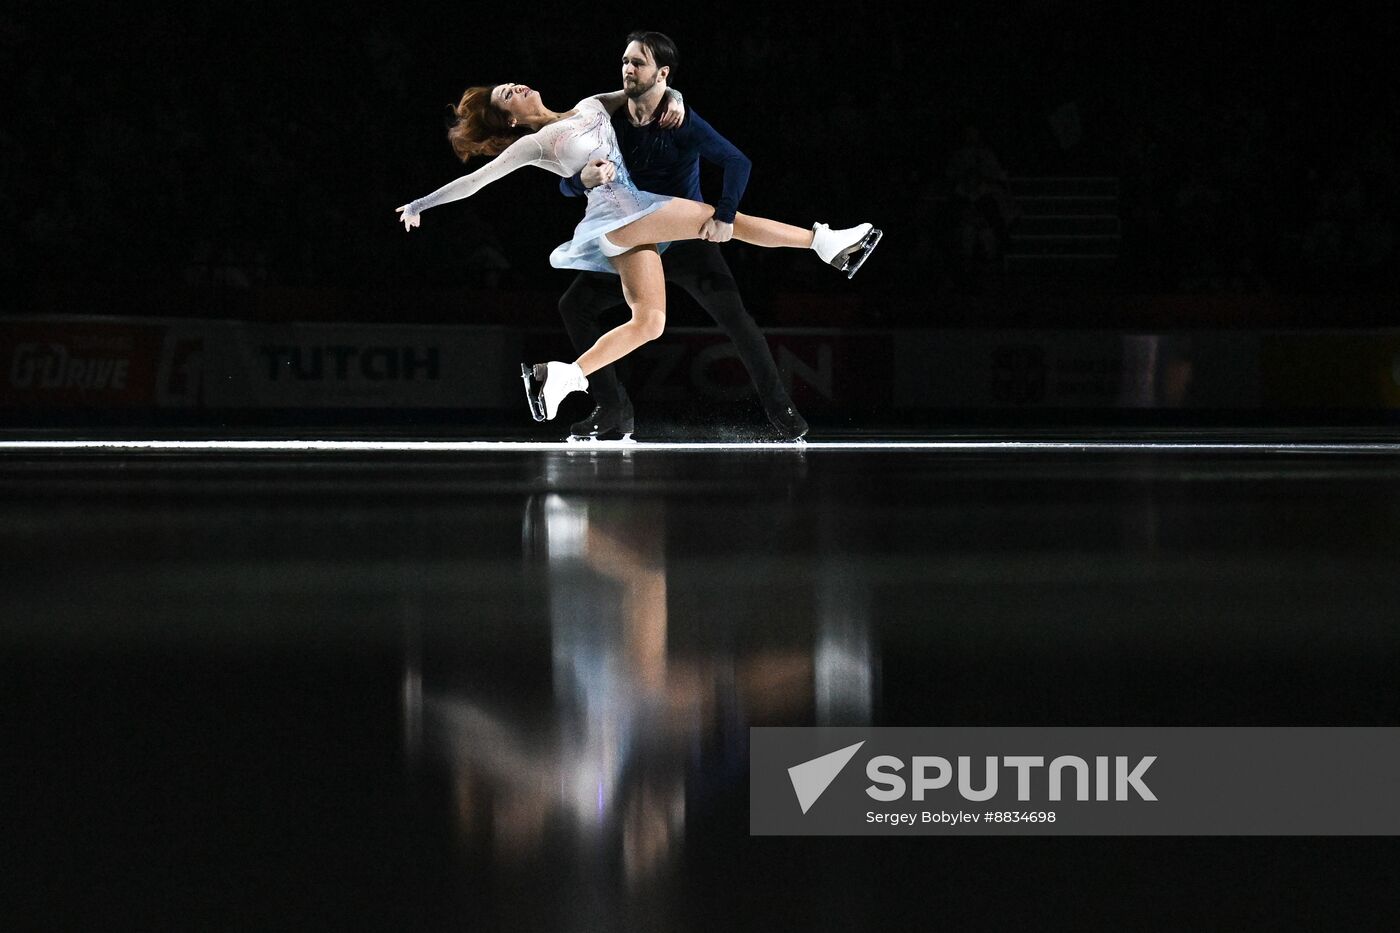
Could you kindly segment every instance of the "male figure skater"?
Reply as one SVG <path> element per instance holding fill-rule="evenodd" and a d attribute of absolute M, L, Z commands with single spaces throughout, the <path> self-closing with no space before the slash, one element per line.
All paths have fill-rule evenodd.
<path fill-rule="evenodd" d="M 771 422 L 784 439 L 794 440 L 806 434 L 808 426 L 786 392 L 766 340 L 743 305 L 732 274 L 717 245 L 732 238 L 734 217 L 750 172 L 752 162 L 689 107 L 680 128 L 660 129 L 657 120 L 678 56 L 674 42 L 662 33 L 641 31 L 629 34 L 621 68 L 628 103 L 611 118 L 628 171 L 640 190 L 703 201 L 699 181 L 699 157 L 723 167 L 722 193 L 700 239 L 674 243 L 662 256 L 666 280 L 677 284 L 694 298 L 734 342 Z M 598 320 L 602 313 L 623 303 L 620 279 L 614 275 L 582 271 L 559 300 L 559 309 L 574 348 L 581 353 L 591 347 L 602 333 Z M 634 425 L 633 407 L 612 364 L 590 375 L 590 390 L 596 401 L 594 412 L 571 428 L 574 438 L 610 439 L 631 435 Z M 560 184 L 565 195 L 583 196 L 588 189 L 612 180 L 615 170 L 610 162 L 597 160 Z"/>

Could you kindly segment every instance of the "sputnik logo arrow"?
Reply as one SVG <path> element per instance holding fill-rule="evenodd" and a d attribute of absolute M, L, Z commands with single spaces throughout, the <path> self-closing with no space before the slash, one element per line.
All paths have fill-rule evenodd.
<path fill-rule="evenodd" d="M 789 768 L 788 772 L 802 811 L 804 815 L 839 774 L 864 743 L 863 741 Z"/>

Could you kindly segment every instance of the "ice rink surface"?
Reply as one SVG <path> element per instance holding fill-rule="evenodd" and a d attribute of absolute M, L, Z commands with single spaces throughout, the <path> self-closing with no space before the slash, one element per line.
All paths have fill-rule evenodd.
<path fill-rule="evenodd" d="M 32 446 L 0 438 L 0 533 L 5 583 L 2 662 L 8 876 L 0 926 L 19 929 L 28 918 L 102 929 L 881 930 L 908 924 L 1000 929 L 1063 923 L 1082 929 L 1342 929 L 1365 924 L 1389 898 L 1400 846 L 1394 838 L 1058 838 L 758 839 L 748 836 L 747 728 L 762 725 L 1395 725 L 1400 707 L 1400 449 L 1384 434 L 1098 432 L 1076 436 L 832 437 L 801 444 L 576 445 L 381 437 L 207 439 Z"/>

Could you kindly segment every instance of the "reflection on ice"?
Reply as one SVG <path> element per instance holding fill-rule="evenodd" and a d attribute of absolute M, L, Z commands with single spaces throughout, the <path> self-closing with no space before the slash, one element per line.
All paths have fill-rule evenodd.
<path fill-rule="evenodd" d="M 815 619 L 786 619 L 780 634 L 746 646 L 675 649 L 668 638 L 677 623 L 692 631 L 727 625 L 722 585 L 702 601 L 714 618 L 671 617 L 668 582 L 666 501 L 660 497 L 550 493 L 532 495 L 524 505 L 522 539 L 528 568 L 547 583 L 550 678 L 548 693 L 539 685 L 508 692 L 447 685 L 471 679 L 445 676 L 441 686 L 411 670 L 406 680 L 406 716 L 414 722 L 414 692 L 421 698 L 423 739 L 431 756 L 443 755 L 451 768 L 459 833 L 516 863 L 572 846 L 591 863 L 613 865 L 630 887 L 659 878 L 674 864 L 686 832 L 689 812 L 717 794 L 742 795 L 747 785 L 747 731 L 750 724 L 869 723 L 873 677 L 866 587 L 834 569 L 810 604 Z M 420 647 L 431 671 L 432 641 Z M 509 672 L 512 683 L 527 676 Z"/>

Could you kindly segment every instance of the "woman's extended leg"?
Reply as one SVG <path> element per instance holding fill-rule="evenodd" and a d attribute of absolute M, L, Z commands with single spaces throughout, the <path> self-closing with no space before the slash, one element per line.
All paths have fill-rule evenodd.
<path fill-rule="evenodd" d="M 734 237 L 750 244 L 767 247 L 811 248 L 822 261 L 846 273 L 848 278 L 854 275 L 881 239 L 883 233 L 868 223 L 845 229 L 833 230 L 819 223 L 809 230 L 772 220 L 736 213 L 734 225 Z M 701 203 L 678 198 L 665 203 L 660 209 L 626 226 L 607 234 L 608 241 L 619 247 L 635 247 L 640 245 L 699 238 L 702 225 L 713 215 L 713 208 Z"/>
<path fill-rule="evenodd" d="M 628 247 L 698 238 L 703 225 L 715 213 L 712 206 L 677 197 L 652 213 L 608 234 L 607 238 L 618 247 Z M 813 246 L 814 231 L 779 222 L 738 213 L 735 218 L 734 235 L 736 239 L 758 246 L 805 248 Z"/>

